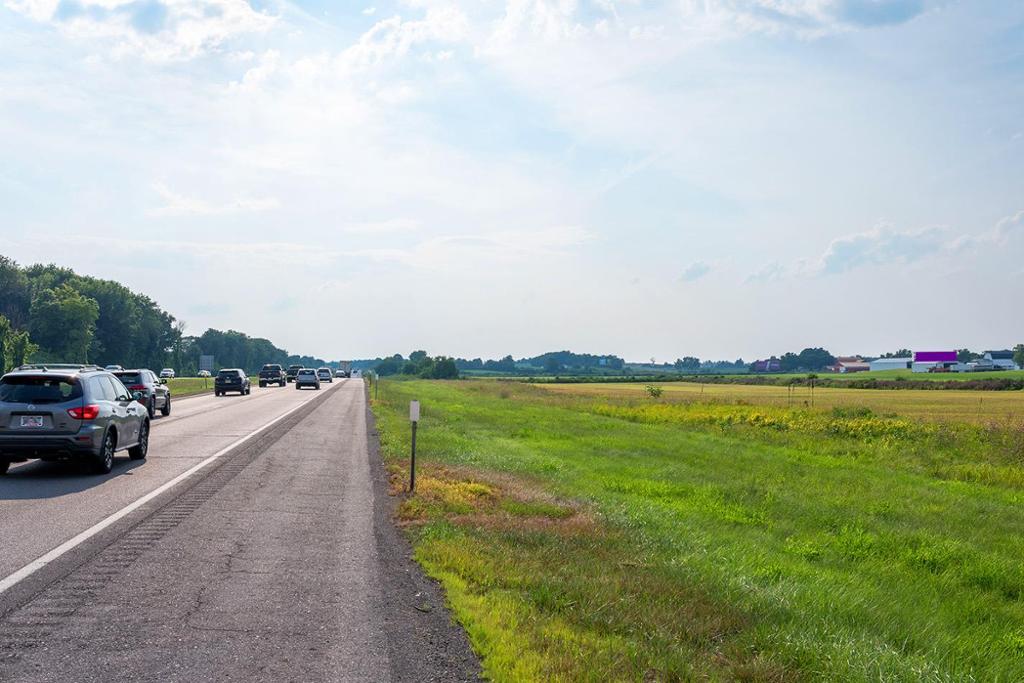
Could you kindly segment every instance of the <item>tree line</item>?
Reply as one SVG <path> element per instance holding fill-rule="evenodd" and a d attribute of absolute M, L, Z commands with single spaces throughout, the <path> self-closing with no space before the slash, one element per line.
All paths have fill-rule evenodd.
<path fill-rule="evenodd" d="M 116 364 L 126 367 L 160 368 L 170 364 L 181 374 L 195 373 L 200 354 L 214 355 L 217 367 L 240 367 L 252 372 L 265 362 L 324 364 L 320 359 L 291 355 L 264 339 L 253 338 L 236 331 L 223 332 L 212 329 L 197 337 L 184 335 L 185 325 L 147 296 L 130 290 L 120 283 L 77 274 L 72 270 L 51 264 L 22 267 L 8 257 L 0 256 L 0 369 L 5 370 L 29 362 Z"/>

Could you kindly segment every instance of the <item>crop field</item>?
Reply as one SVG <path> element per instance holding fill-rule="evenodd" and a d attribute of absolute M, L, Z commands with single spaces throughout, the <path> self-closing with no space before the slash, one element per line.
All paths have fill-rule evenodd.
<path fill-rule="evenodd" d="M 904 403 L 873 411 L 868 390 L 858 390 L 859 404 L 837 402 L 792 407 L 770 402 L 707 400 L 665 392 L 659 399 L 616 385 L 559 387 L 488 381 L 385 381 L 373 405 L 394 492 L 402 496 L 397 515 L 413 541 L 415 557 L 442 586 L 492 680 L 1024 681 L 1024 428 L 976 422 L 960 407 L 916 404 L 918 400 L 959 401 L 951 392 L 897 392 Z M 422 401 L 417 494 L 399 494 L 407 482 L 408 400 Z"/>
<path fill-rule="evenodd" d="M 1024 391 L 892 390 L 877 390 L 815 387 L 812 392 L 808 386 L 789 387 L 768 385 L 718 384 L 702 384 L 687 382 L 665 382 L 661 383 L 584 384 L 541 384 L 546 391 L 567 396 L 599 399 L 608 397 L 620 400 L 643 400 L 647 395 L 647 386 L 657 386 L 662 392 L 662 400 L 689 402 L 699 401 L 738 405 L 745 403 L 783 407 L 802 407 L 823 409 L 842 408 L 866 408 L 883 415 L 892 414 L 931 421 L 965 421 L 977 424 L 1018 425 L 1024 422 Z"/>

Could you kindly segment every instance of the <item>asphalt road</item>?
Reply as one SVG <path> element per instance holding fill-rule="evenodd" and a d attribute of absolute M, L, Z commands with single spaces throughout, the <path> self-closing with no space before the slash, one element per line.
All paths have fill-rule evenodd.
<path fill-rule="evenodd" d="M 30 463 L 13 468 L 0 484 L 0 581 L 89 529 L 93 534 L 0 593 L 0 681 L 476 681 L 480 670 L 461 630 L 451 622 L 438 589 L 409 559 L 409 549 L 391 523 L 389 498 L 361 381 L 349 379 L 319 392 L 279 388 L 254 389 L 249 397 L 199 397 L 176 402 L 171 416 L 154 421 L 149 458 L 141 465 L 120 457 L 111 476 L 96 477 L 59 464 Z M 221 457 L 142 504 L 135 503 L 219 452 Z M 133 502 L 138 508 L 109 522 Z"/>

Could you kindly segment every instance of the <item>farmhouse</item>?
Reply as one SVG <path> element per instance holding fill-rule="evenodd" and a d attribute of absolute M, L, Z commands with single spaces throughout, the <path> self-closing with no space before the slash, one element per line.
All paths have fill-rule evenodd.
<path fill-rule="evenodd" d="M 781 360 L 775 357 L 765 360 L 759 360 L 754 362 L 751 366 L 751 371 L 756 373 L 759 372 L 777 372 L 781 371 Z"/>
<path fill-rule="evenodd" d="M 869 366 L 870 371 L 901 370 L 911 369 L 913 361 L 913 357 L 897 357 L 895 358 L 881 358 L 870 361 Z"/>
<path fill-rule="evenodd" d="M 827 367 L 830 372 L 840 373 L 847 373 L 868 371 L 870 368 L 869 364 L 858 356 L 855 357 L 837 357 L 835 363 Z"/>
<path fill-rule="evenodd" d="M 1007 350 L 999 351 L 986 351 L 983 357 L 985 360 L 990 361 L 994 369 L 1016 370 L 1020 369 L 1014 360 L 1014 355 L 1013 351 Z"/>
<path fill-rule="evenodd" d="M 958 364 L 958 358 L 957 353 L 954 349 L 953 351 L 918 351 L 914 353 L 913 363 L 911 368 L 913 372 L 947 372 L 955 369 Z"/>

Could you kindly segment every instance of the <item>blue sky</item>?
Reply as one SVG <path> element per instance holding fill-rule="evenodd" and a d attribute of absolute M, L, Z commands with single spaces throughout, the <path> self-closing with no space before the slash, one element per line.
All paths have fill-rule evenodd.
<path fill-rule="evenodd" d="M 209 326 L 244 330 L 294 350 L 336 358 L 425 349 L 460 356 L 526 355 L 561 348 L 671 361 L 681 355 L 747 359 L 817 344 L 839 353 L 880 353 L 898 348 L 989 347 L 1024 342 L 1018 302 L 1024 289 L 1024 3 L 911 0 L 504 0 L 460 2 L 437 0 L 350 3 L 223 0 L 0 0 L 0 234 L 4 253 L 23 263 L 53 261 L 145 291 L 197 333 Z"/>

